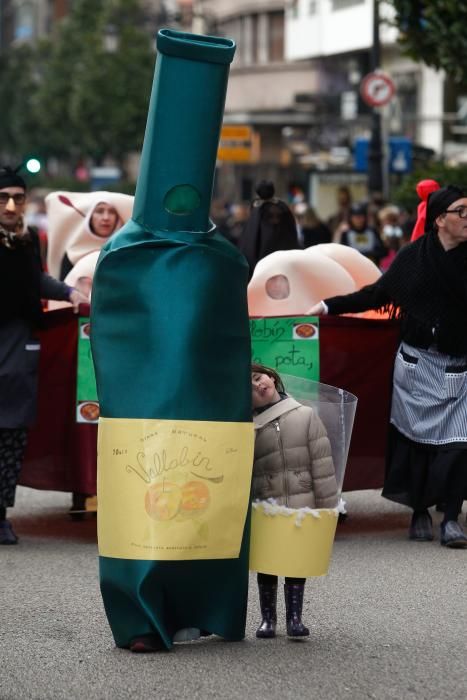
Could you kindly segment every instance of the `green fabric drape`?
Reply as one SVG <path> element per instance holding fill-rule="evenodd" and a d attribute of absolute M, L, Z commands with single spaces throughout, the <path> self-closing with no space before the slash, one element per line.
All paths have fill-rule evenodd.
<path fill-rule="evenodd" d="M 246 422 L 251 420 L 250 343 L 246 298 L 247 266 L 238 252 L 218 234 L 181 234 L 165 237 L 143 231 L 131 221 L 103 254 L 96 273 L 91 322 L 93 354 L 102 416 L 113 418 L 150 418 Z M 183 627 L 200 627 L 230 639 L 241 639 L 244 635 L 248 578 L 248 522 L 245 528 L 240 557 L 234 560 L 183 562 L 132 561 L 100 557 L 101 586 L 106 611 L 117 645 L 126 647 L 133 636 L 158 631 L 169 648 L 174 631 Z M 132 244 L 116 247 L 131 232 Z"/>

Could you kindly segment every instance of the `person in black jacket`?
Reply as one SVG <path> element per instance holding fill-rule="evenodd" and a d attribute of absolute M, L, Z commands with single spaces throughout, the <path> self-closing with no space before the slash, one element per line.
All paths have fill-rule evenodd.
<path fill-rule="evenodd" d="M 42 311 L 41 298 L 70 301 L 76 310 L 80 302 L 85 300 L 78 291 L 46 274 L 42 269 L 38 231 L 33 228 L 25 228 L 23 218 L 26 199 L 26 186 L 24 181 L 13 168 L 5 167 L 0 170 L 0 406 L 0 544 L 16 544 L 18 539 L 6 517 L 6 509 L 14 505 L 15 492 L 27 440 L 27 427 L 34 421 L 37 387 L 39 350 L 39 343 L 33 333 L 40 324 Z"/>
<path fill-rule="evenodd" d="M 256 189 L 258 196 L 252 203 L 251 213 L 240 239 L 239 247 L 247 259 L 250 269 L 250 279 L 253 274 L 254 269 L 259 260 L 276 251 L 300 248 L 295 219 L 290 209 L 286 203 L 276 197 L 273 183 L 261 180 Z"/>
<path fill-rule="evenodd" d="M 401 321 L 401 343 L 395 359 L 389 447 L 383 496 L 414 509 L 408 536 L 413 540 L 428 541 L 433 540 L 432 521 L 428 508 L 441 502 L 446 506 L 440 534 L 441 544 L 453 548 L 467 548 L 467 537 L 457 521 L 467 494 L 467 197 L 459 187 L 447 186 L 431 193 L 428 199 L 424 235 L 400 250 L 388 270 L 374 283 L 352 294 L 330 298 L 318 303 L 309 310 L 310 315 L 337 314 L 384 308 Z"/>

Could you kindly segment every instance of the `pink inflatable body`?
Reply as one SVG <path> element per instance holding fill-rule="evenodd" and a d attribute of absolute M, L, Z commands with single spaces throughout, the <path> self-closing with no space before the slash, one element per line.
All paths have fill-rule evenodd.
<path fill-rule="evenodd" d="M 373 283 L 381 276 L 381 272 L 375 264 L 368 258 L 360 253 L 355 249 L 348 246 L 335 243 L 327 243 L 314 246 L 303 251 L 306 255 L 313 255 L 318 253 L 329 257 L 338 263 L 347 271 L 354 281 L 357 290 L 361 289 L 362 287 Z"/>
<path fill-rule="evenodd" d="M 278 251 L 262 259 L 257 265 L 248 288 L 248 300 L 250 316 L 304 315 L 316 303 L 325 298 L 337 295 L 348 294 L 376 281 L 381 274 L 377 267 L 363 255 L 347 246 L 332 243 L 314 246 L 304 250 Z"/>

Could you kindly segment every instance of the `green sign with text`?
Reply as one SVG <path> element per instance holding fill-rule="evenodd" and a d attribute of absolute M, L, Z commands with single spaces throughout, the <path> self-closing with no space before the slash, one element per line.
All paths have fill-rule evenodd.
<path fill-rule="evenodd" d="M 319 381 L 319 321 L 317 317 L 270 317 L 250 319 L 250 327 L 252 346 L 252 361 L 272 368 L 279 372 L 303 378 Z"/>

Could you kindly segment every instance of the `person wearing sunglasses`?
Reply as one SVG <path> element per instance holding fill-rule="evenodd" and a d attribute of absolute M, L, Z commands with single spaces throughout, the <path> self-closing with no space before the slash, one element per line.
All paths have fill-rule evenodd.
<path fill-rule="evenodd" d="M 401 343 L 397 352 L 394 367 L 390 433 L 385 481 L 382 496 L 413 509 L 409 533 L 410 540 L 433 541 L 432 519 L 428 509 L 436 504 L 443 503 L 444 517 L 440 525 L 440 543 L 451 548 L 467 548 L 467 537 L 458 521 L 467 491 L 467 196 L 459 187 L 449 185 L 430 192 L 428 196 L 424 221 L 418 220 L 414 229 L 425 233 L 400 250 L 389 268 L 375 283 L 349 295 L 326 299 L 308 310 L 311 315 L 353 313 L 371 309 L 384 309 L 401 321 Z"/>
<path fill-rule="evenodd" d="M 15 169 L 3 166 L 0 170 L 0 403 L 0 544 L 16 544 L 18 539 L 6 515 L 7 508 L 14 505 L 16 487 L 27 440 L 27 428 L 34 422 L 36 403 L 39 351 L 40 346 L 34 332 L 40 325 L 42 313 L 41 299 L 53 299 L 71 301 L 76 311 L 80 302 L 86 300 L 81 293 L 45 273 L 41 264 L 39 237 L 36 229 L 24 226 L 24 213 L 26 201 L 26 183 Z"/>

